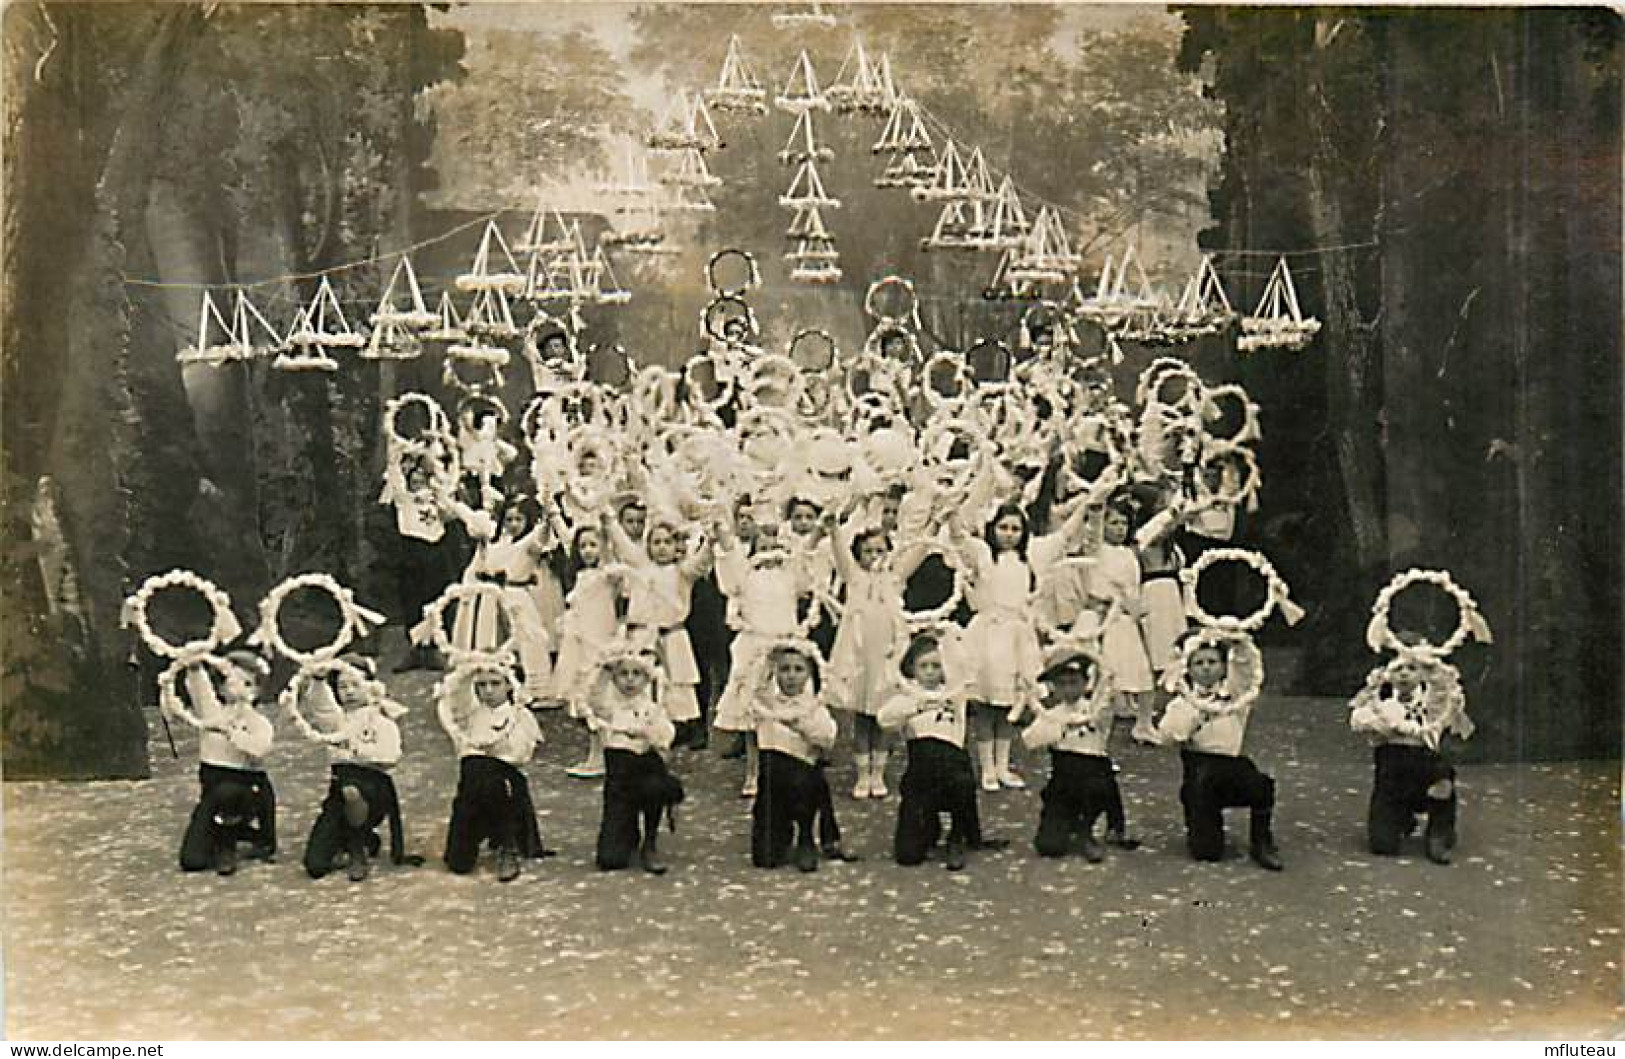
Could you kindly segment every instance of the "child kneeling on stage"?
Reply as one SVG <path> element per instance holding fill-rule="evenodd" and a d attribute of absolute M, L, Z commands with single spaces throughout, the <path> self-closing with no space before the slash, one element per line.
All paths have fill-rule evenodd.
<path fill-rule="evenodd" d="M 452 873 L 467 874 L 476 866 L 482 841 L 495 848 L 499 882 L 510 882 L 520 874 L 520 857 L 539 858 L 553 855 L 543 845 L 523 765 L 531 759 L 543 736 L 531 711 L 516 704 L 521 692 L 509 660 L 501 656 L 469 660 L 458 666 L 435 691 L 438 717 L 459 755 L 459 778 L 448 829 L 444 859 Z"/>
<path fill-rule="evenodd" d="M 201 792 L 182 841 L 178 860 L 183 871 L 194 872 L 213 868 L 221 875 L 233 875 L 238 865 L 238 842 L 249 842 L 251 858 L 271 860 L 276 852 L 274 788 L 262 765 L 274 742 L 273 724 L 257 710 L 257 698 L 271 670 L 262 657 L 249 650 L 232 650 L 223 657 L 222 703 L 206 665 L 194 665 L 186 672 L 185 685 L 199 722 L 199 776 Z"/>
<path fill-rule="evenodd" d="M 1105 854 L 1094 833 L 1095 821 L 1103 813 L 1106 817 L 1106 841 L 1120 848 L 1133 849 L 1140 843 L 1127 837 L 1123 801 L 1107 746 L 1112 729 L 1112 690 L 1099 661 L 1079 646 L 1053 647 L 1039 679 L 1048 687 L 1048 694 L 1021 738 L 1029 749 L 1050 749 L 1051 776 L 1042 794 L 1042 807 L 1034 847 L 1043 858 L 1061 857 L 1067 853 L 1073 834 L 1082 831 L 1082 855 L 1093 864 L 1101 861 Z"/>
<path fill-rule="evenodd" d="M 964 684 L 949 687 L 943 653 L 943 638 L 935 634 L 915 635 L 901 661 L 902 690 L 881 708 L 876 719 L 883 730 L 902 729 L 907 739 L 907 766 L 901 782 L 901 796 L 893 854 L 898 865 L 920 865 L 941 834 L 940 813 L 949 812 L 951 819 L 945 867 L 952 872 L 965 868 L 967 850 L 1000 850 L 1008 841 L 982 835 L 977 804 L 977 784 L 965 746 L 967 704 Z"/>
<path fill-rule="evenodd" d="M 1438 864 L 1450 864 L 1456 840 L 1457 789 L 1455 768 L 1440 746 L 1445 735 L 1452 733 L 1465 740 L 1475 728 L 1467 713 L 1457 671 L 1448 662 L 1419 653 L 1401 653 L 1387 664 L 1372 671 L 1365 686 L 1352 701 L 1351 729 L 1369 735 L 1374 747 L 1374 779 L 1368 814 L 1368 843 L 1372 854 L 1397 855 L 1403 839 L 1414 831 L 1418 812 L 1427 815 L 1425 846 L 1427 858 Z M 1414 642 L 1415 638 L 1401 634 L 1401 642 Z"/>
<path fill-rule="evenodd" d="M 658 852 L 657 837 L 662 814 L 674 821 L 672 809 L 684 799 L 683 785 L 669 770 L 661 752 L 670 749 L 677 731 L 653 684 L 659 670 L 653 650 L 640 651 L 624 643 L 609 647 L 601 661 L 598 681 L 590 702 L 589 726 L 599 734 L 604 749 L 605 773 L 602 817 L 597 841 L 596 864 L 600 870 L 627 869 L 636 853 L 644 870 L 658 876 L 668 870 Z"/>
<path fill-rule="evenodd" d="M 1250 856 L 1260 867 L 1277 872 L 1283 868 L 1272 833 L 1275 782 L 1241 752 L 1248 721 L 1262 683 L 1262 660 L 1254 643 L 1244 634 L 1230 634 L 1208 629 L 1187 637 L 1178 660 L 1170 667 L 1167 688 L 1174 694 L 1155 732 L 1154 743 L 1184 743 L 1181 754 L 1184 777 L 1180 792 L 1190 855 L 1198 861 L 1220 861 L 1224 853 L 1224 809 L 1237 806 L 1251 809 Z"/>
<path fill-rule="evenodd" d="M 310 683 L 303 714 L 315 730 L 338 738 L 328 742 L 331 767 L 330 785 L 306 844 L 303 864 L 311 878 L 319 879 L 335 869 L 347 866 L 351 882 L 365 881 L 370 872 L 370 857 L 378 853 L 381 843 L 376 828 L 388 820 L 391 860 L 396 866 L 420 866 L 424 858 L 406 853 L 398 794 L 388 770 L 399 762 L 403 748 L 396 720 L 406 709 L 389 698 L 383 685 L 377 681 L 374 660 L 361 655 L 345 655 L 332 674 Z"/>
<path fill-rule="evenodd" d="M 786 863 L 794 840 L 796 866 L 805 873 L 817 870 L 820 855 L 814 837 L 815 818 L 821 810 L 831 815 L 825 823 L 826 832 L 838 835 L 832 799 L 823 769 L 818 767 L 819 754 L 833 747 L 838 727 L 827 707 L 816 697 L 811 683 L 819 649 L 809 641 L 784 640 L 770 648 L 762 680 L 753 697 L 751 711 L 760 754 L 759 789 L 752 810 L 751 859 L 755 867 L 774 868 Z M 837 841 L 826 847 L 825 855 L 844 860 Z"/>

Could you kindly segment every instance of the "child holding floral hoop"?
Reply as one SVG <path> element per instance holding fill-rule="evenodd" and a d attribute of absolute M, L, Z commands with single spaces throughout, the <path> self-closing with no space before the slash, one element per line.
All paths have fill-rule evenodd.
<path fill-rule="evenodd" d="M 820 811 L 830 814 L 824 823 L 826 833 L 839 834 L 827 781 L 818 765 L 820 755 L 834 745 L 837 729 L 832 715 L 813 690 L 813 674 L 819 662 L 819 650 L 808 641 L 784 640 L 769 649 L 750 707 L 761 757 L 760 790 L 752 810 L 751 856 L 754 867 L 777 868 L 789 858 L 793 839 L 795 864 L 803 873 L 817 870 L 819 854 L 814 835 L 815 821 Z M 841 859 L 838 837 L 826 846 L 826 855 Z"/>
<path fill-rule="evenodd" d="M 1368 846 L 1374 855 L 1398 855 L 1403 839 L 1414 831 L 1417 813 L 1426 815 L 1425 852 L 1431 862 L 1449 865 L 1455 848 L 1458 801 L 1455 766 L 1442 750 L 1445 737 L 1452 734 L 1465 740 L 1475 729 L 1467 713 L 1457 671 L 1440 657 L 1413 650 L 1401 650 L 1391 661 L 1373 670 L 1351 704 L 1350 728 L 1369 737 L 1373 746 L 1374 776 L 1367 821 Z M 1399 632 L 1396 641 L 1411 649 L 1423 641 L 1415 633 Z"/>
<path fill-rule="evenodd" d="M 1142 596 L 1140 563 L 1129 543 L 1133 518 L 1125 506 L 1109 506 L 1103 518 L 1103 540 L 1091 575 L 1090 594 L 1110 604 L 1101 638 L 1101 661 L 1117 693 L 1135 720 L 1133 735 L 1138 742 L 1151 741 L 1154 680 L 1141 629 L 1146 610 Z"/>
<path fill-rule="evenodd" d="M 903 611 L 904 586 L 930 550 L 919 542 L 892 556 L 889 538 L 879 526 L 856 528 L 839 526 L 832 512 L 824 518 L 836 570 L 845 589 L 843 613 L 830 656 L 828 698 L 853 715 L 856 780 L 852 794 L 855 799 L 887 797 L 884 773 L 888 754 L 875 716 L 896 688 L 899 655 L 907 646 L 908 628 Z"/>
<path fill-rule="evenodd" d="M 663 671 L 662 702 L 673 722 L 687 730 L 701 718 L 697 690 L 700 673 L 685 626 L 690 607 L 692 584 L 710 568 L 712 560 L 709 541 L 702 535 L 686 553 L 681 555 L 677 521 L 669 516 L 651 518 L 643 546 L 634 541 L 619 520 L 604 518 L 606 533 L 621 561 L 629 566 L 626 624 L 630 635 L 644 632 L 655 637 Z"/>
<path fill-rule="evenodd" d="M 577 526 L 571 545 L 570 584 L 561 625 L 561 644 L 553 676 L 552 699 L 565 704 L 571 717 L 588 723 L 597 661 L 602 652 L 623 632 L 621 617 L 626 592 L 626 568 L 607 562 L 603 531 L 596 525 Z M 604 776 L 603 744 L 597 730 L 588 724 L 590 746 L 583 761 L 565 770 L 575 778 L 593 779 Z"/>
<path fill-rule="evenodd" d="M 390 834 L 390 859 L 396 866 L 419 866 L 424 858 L 406 852 L 398 795 L 389 771 L 401 758 L 401 739 L 396 720 L 407 711 L 388 697 L 370 658 L 352 653 L 321 667 L 307 682 L 296 679 L 284 696 L 299 695 L 303 684 L 302 703 L 290 710 L 297 722 L 329 747 L 331 782 L 305 847 L 304 867 L 314 879 L 347 865 L 350 882 L 361 882 L 370 874 L 370 858 L 378 853 L 381 843 L 376 829 L 387 820 Z"/>
<path fill-rule="evenodd" d="M 983 835 L 977 805 L 977 784 L 965 746 L 968 708 L 962 679 L 950 684 L 946 654 L 957 639 L 951 630 L 915 634 L 901 660 L 899 691 L 878 711 L 877 722 L 884 730 L 901 730 L 907 741 L 907 767 L 900 783 L 901 793 L 894 842 L 894 859 L 900 866 L 920 865 L 941 836 L 940 814 L 947 811 L 951 818 L 945 867 L 952 872 L 964 869 L 968 850 L 1002 850 L 1008 842 Z"/>
<path fill-rule="evenodd" d="M 258 653 L 241 649 L 227 652 L 223 658 L 208 654 L 189 664 L 172 666 L 161 686 L 161 701 L 166 713 L 194 723 L 199 731 L 199 800 L 192 813 L 180 847 L 179 865 L 186 873 L 214 869 L 221 875 L 232 875 L 238 868 L 238 843 L 249 842 L 251 859 L 271 860 L 276 852 L 276 793 L 262 765 L 274 742 L 273 724 L 258 711 L 258 698 L 271 669 Z M 173 686 L 174 673 L 183 672 L 191 712 L 180 702 Z M 220 692 L 216 691 L 214 676 L 221 678 Z"/>
<path fill-rule="evenodd" d="M 1007 503 L 996 509 L 981 538 L 968 538 L 959 519 L 949 521 L 953 541 L 964 554 L 971 578 L 967 595 L 975 616 L 966 628 L 965 641 L 972 649 L 969 690 L 982 790 L 1023 789 L 1027 784 L 1009 765 L 1014 732 L 1012 717 L 1035 701 L 1041 661 L 1035 600 L 1042 579 L 1070 550 L 1088 515 L 1088 504 L 1078 503 L 1055 533 L 1033 539 L 1026 514 L 1019 505 Z"/>
<path fill-rule="evenodd" d="M 1082 854 L 1090 863 L 1099 863 L 1105 854 L 1094 832 L 1096 818 L 1106 815 L 1106 842 L 1123 849 L 1137 849 L 1139 842 L 1127 837 L 1125 811 L 1114 764 L 1106 750 L 1112 727 L 1110 688 L 1099 660 L 1078 646 L 1062 645 L 1051 650 L 1041 677 L 1050 692 L 1021 738 L 1029 749 L 1050 751 L 1051 775 L 1042 795 L 1043 805 L 1034 844 L 1040 857 L 1055 858 L 1067 854 L 1073 836 L 1082 831 Z"/>
<path fill-rule="evenodd" d="M 480 542 L 463 580 L 497 585 L 500 593 L 475 595 L 458 607 L 452 631 L 452 643 L 463 651 L 489 651 L 501 638 L 501 622 L 508 622 L 523 674 L 522 691 L 528 702 L 542 703 L 549 697 L 552 685 L 551 642 L 544 627 L 536 593 L 542 579 L 545 556 L 552 546 L 551 523 L 543 520 L 535 500 L 519 496 L 504 505 L 496 534 Z"/>
<path fill-rule="evenodd" d="M 1271 831 L 1276 783 L 1241 751 L 1250 714 L 1263 684 L 1262 658 L 1248 635 L 1208 628 L 1190 635 L 1182 646 L 1180 657 L 1169 670 L 1166 686 L 1174 694 L 1152 736 L 1157 743 L 1181 743 L 1183 780 L 1180 791 L 1190 855 L 1198 861 L 1221 861 L 1224 848 L 1224 809 L 1243 806 L 1251 810 L 1250 857 L 1266 870 L 1281 871 L 1283 866 Z"/>
<path fill-rule="evenodd" d="M 459 777 L 448 827 L 444 859 L 451 872 L 467 875 L 476 866 L 482 841 L 495 848 L 498 880 L 505 883 L 519 877 L 521 857 L 539 858 L 553 855 L 543 845 L 524 767 L 543 738 L 532 712 L 518 705 L 519 688 L 506 656 L 469 656 L 435 690 L 438 720 L 451 739 L 459 760 Z"/>
<path fill-rule="evenodd" d="M 658 834 L 662 815 L 672 819 L 672 810 L 685 798 L 682 784 L 669 770 L 662 752 L 670 748 L 676 729 L 658 698 L 659 665 L 653 652 L 624 641 L 607 649 L 600 661 L 588 720 L 603 741 L 606 765 L 602 814 L 595 855 L 596 866 L 605 871 L 625 869 L 636 856 L 645 872 L 662 876 L 668 869 L 658 850 Z"/>

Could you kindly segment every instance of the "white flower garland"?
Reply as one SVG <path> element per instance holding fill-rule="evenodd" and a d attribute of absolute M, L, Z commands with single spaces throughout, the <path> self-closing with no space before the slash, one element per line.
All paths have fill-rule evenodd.
<path fill-rule="evenodd" d="M 223 657 L 208 652 L 186 657 L 176 657 L 159 677 L 157 683 L 160 707 L 164 713 L 196 729 L 203 729 L 205 725 L 177 689 L 177 682 L 182 673 L 195 664 L 206 666 L 218 673 L 223 682 L 230 679 L 240 668 Z"/>
<path fill-rule="evenodd" d="M 1236 548 L 1219 548 L 1205 551 L 1178 575 L 1184 584 L 1186 613 L 1202 626 L 1232 633 L 1251 633 L 1257 631 L 1278 607 L 1288 624 L 1295 624 L 1303 618 L 1303 610 L 1290 600 L 1288 586 L 1265 556 L 1257 552 Z M 1258 609 L 1244 617 L 1211 615 L 1200 605 L 1197 588 L 1202 574 L 1209 567 L 1221 561 L 1241 562 L 1251 567 L 1266 583 L 1266 598 Z"/>
<path fill-rule="evenodd" d="M 1493 637 L 1473 597 L 1445 571 L 1413 568 L 1398 575 L 1379 593 L 1373 606 L 1373 614 L 1367 630 L 1367 643 L 1373 651 L 1391 650 L 1402 656 L 1417 656 L 1437 660 L 1446 658 L 1470 639 L 1487 644 L 1493 642 Z M 1422 583 L 1434 585 L 1452 597 L 1458 608 L 1458 623 L 1452 633 L 1442 644 L 1436 645 L 1426 642 L 1408 645 L 1399 640 L 1390 627 L 1389 614 L 1394 597 L 1405 588 Z"/>
<path fill-rule="evenodd" d="M 1168 405 L 1158 396 L 1166 375 L 1175 375 L 1187 381 L 1187 396 L 1179 399 L 1176 404 L 1187 402 L 1193 395 L 1199 402 L 1206 388 L 1205 383 L 1186 360 L 1176 357 L 1158 357 L 1139 376 L 1135 394 L 1136 403 L 1142 406 L 1155 404 Z"/>
<path fill-rule="evenodd" d="M 1394 666 L 1411 661 L 1423 670 L 1422 685 L 1424 725 L 1404 720 L 1389 729 L 1397 736 L 1419 739 L 1435 751 L 1448 730 L 1465 739 L 1470 738 L 1476 727 L 1466 712 L 1465 696 L 1461 688 L 1459 671 L 1441 656 L 1412 653 L 1399 656 L 1369 671 L 1363 687 L 1351 702 L 1351 713 L 1366 705 L 1381 702 L 1381 687 L 1390 681 Z"/>
<path fill-rule="evenodd" d="M 1201 712 L 1207 716 L 1219 716 L 1240 712 L 1252 706 L 1261 694 L 1264 682 L 1264 667 L 1261 653 L 1248 634 L 1211 626 L 1198 630 L 1185 641 L 1177 658 L 1164 675 L 1163 688 L 1173 694 L 1183 694 L 1200 703 Z M 1198 650 L 1222 646 L 1227 652 L 1227 664 L 1224 685 L 1230 696 L 1229 702 L 1216 708 L 1214 698 L 1205 695 L 1188 680 L 1190 662 Z"/>
<path fill-rule="evenodd" d="M 915 286 L 911 280 L 890 273 L 872 282 L 865 295 L 864 306 L 865 313 L 876 322 L 876 332 L 888 325 L 907 332 L 910 322 L 918 327 L 918 298 Z M 877 297 L 882 291 L 893 287 L 899 288 L 906 297 L 906 310 L 900 314 L 884 314 L 877 303 Z"/>
<path fill-rule="evenodd" d="M 288 578 L 274 588 L 260 603 L 261 622 L 257 631 L 250 639 L 251 644 L 263 644 L 301 666 L 315 665 L 335 658 L 357 640 L 369 634 L 374 626 L 382 626 L 386 621 L 384 615 L 356 604 L 352 591 L 342 586 L 330 575 L 323 573 L 307 573 Z M 336 602 L 341 618 L 340 627 L 327 645 L 308 651 L 297 650 L 286 642 L 280 627 L 280 611 L 288 596 L 301 589 L 311 589 L 325 592 Z"/>
<path fill-rule="evenodd" d="M 952 351 L 942 350 L 932 356 L 923 367 L 920 378 L 921 392 L 933 410 L 941 409 L 948 402 L 961 399 L 971 390 L 974 384 L 962 359 Z M 939 391 L 935 384 L 940 368 L 945 366 L 951 370 L 951 379 L 956 388 L 952 394 L 944 394 Z"/>
<path fill-rule="evenodd" d="M 936 540 L 924 542 L 926 550 L 922 558 L 939 554 L 954 575 L 950 594 L 944 602 L 936 607 L 919 611 L 902 610 L 904 621 L 911 635 L 917 634 L 947 625 L 964 598 L 966 584 L 969 579 L 962 556 L 957 548 Z M 922 542 L 912 541 L 898 547 L 893 554 L 918 546 Z"/>
<path fill-rule="evenodd" d="M 440 404 L 431 396 L 418 392 L 409 392 L 390 399 L 386 402 L 383 427 L 390 447 L 394 452 L 429 452 L 437 442 L 443 442 L 450 437 L 450 421 Z M 410 405 L 423 408 L 427 417 L 427 423 L 422 433 L 416 438 L 408 438 L 401 433 L 399 426 L 399 417 Z"/>
<path fill-rule="evenodd" d="M 1261 438 L 1260 409 L 1244 388 L 1237 384 L 1226 384 L 1206 389 L 1202 422 L 1202 428 L 1205 436 L 1215 443 L 1226 443 L 1239 445 L 1257 441 Z M 1209 421 L 1220 417 L 1219 400 L 1228 398 L 1236 400 L 1242 409 L 1243 423 L 1236 433 L 1228 437 L 1216 436 L 1208 427 Z"/>
<path fill-rule="evenodd" d="M 305 690 L 311 683 L 324 680 L 336 673 L 345 673 L 364 687 L 369 703 L 377 705 L 386 716 L 394 720 L 407 712 L 407 708 L 389 697 L 385 685 L 359 667 L 342 659 L 334 658 L 308 665 L 301 665 L 279 696 L 279 703 L 292 719 L 296 727 L 307 739 L 328 746 L 340 746 L 349 744 L 352 734 L 347 724 L 334 733 L 325 733 L 316 728 L 303 714 L 300 704 L 303 700 Z M 339 702 L 340 709 L 344 709 L 344 704 Z"/>
<path fill-rule="evenodd" d="M 207 655 L 238 636 L 242 630 L 232 611 L 230 597 L 210 581 L 189 570 L 174 569 L 165 573 L 151 576 L 125 601 L 121 613 L 121 624 L 127 627 L 133 625 L 142 641 L 155 655 L 168 660 L 185 660 Z M 210 606 L 213 618 L 208 638 L 177 645 L 164 640 L 151 626 L 147 610 L 153 596 L 164 590 L 179 587 L 189 588 L 201 595 Z"/>
<path fill-rule="evenodd" d="M 741 319 L 745 324 L 747 336 L 753 339 L 761 334 L 759 324 L 751 306 L 736 295 L 719 295 L 706 305 L 701 315 L 702 328 L 707 335 L 719 343 L 727 344 L 737 341 L 726 334 L 726 326 L 731 319 Z M 729 313 L 730 308 L 735 311 Z"/>
<path fill-rule="evenodd" d="M 1239 461 L 1245 471 L 1231 488 L 1226 490 L 1209 491 L 1203 482 L 1201 489 L 1212 502 L 1232 506 L 1245 504 L 1249 511 L 1257 510 L 1257 497 L 1262 484 L 1261 472 L 1255 456 L 1249 448 L 1231 441 L 1213 441 L 1205 445 L 1200 465 L 1204 468 L 1213 463 L 1233 458 Z"/>
<path fill-rule="evenodd" d="M 486 582 L 454 582 L 438 597 L 425 606 L 422 620 L 412 631 L 412 638 L 416 643 L 430 642 L 445 655 L 454 668 L 485 666 L 506 667 L 516 651 L 514 624 L 502 587 Z M 492 649 L 463 649 L 453 645 L 444 618 L 446 608 L 454 603 L 460 607 L 466 603 L 471 606 L 481 595 L 491 597 L 507 619 L 507 637 Z"/>
<path fill-rule="evenodd" d="M 705 267 L 705 272 L 708 288 L 716 298 L 725 298 L 740 299 L 745 294 L 761 285 L 761 276 L 755 257 L 747 251 L 732 247 L 725 247 L 712 255 Z M 744 261 L 748 271 L 744 285 L 737 287 L 725 287 L 718 282 L 717 267 L 720 262 L 733 257 L 740 258 Z"/>

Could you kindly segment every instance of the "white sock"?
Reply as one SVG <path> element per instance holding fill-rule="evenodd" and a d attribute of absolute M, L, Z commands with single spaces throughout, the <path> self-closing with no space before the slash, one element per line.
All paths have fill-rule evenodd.
<path fill-rule="evenodd" d="M 1010 775 L 1010 758 L 1012 742 L 1007 738 L 995 738 L 992 743 L 996 773 L 1001 778 Z"/>
<path fill-rule="evenodd" d="M 982 740 L 977 742 L 977 750 L 980 778 L 985 779 L 989 777 L 997 778 L 999 774 L 996 763 L 994 742 L 990 740 Z"/>

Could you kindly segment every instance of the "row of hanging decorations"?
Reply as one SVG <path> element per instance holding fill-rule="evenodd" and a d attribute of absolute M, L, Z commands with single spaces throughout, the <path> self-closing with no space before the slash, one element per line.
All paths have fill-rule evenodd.
<path fill-rule="evenodd" d="M 886 162 L 874 185 L 907 191 L 916 201 L 941 205 L 931 233 L 920 241 L 924 249 L 986 251 L 999 254 L 986 296 L 996 299 L 1048 300 L 1046 286 L 1060 289 L 1070 310 L 1103 325 L 1111 339 L 1170 345 L 1221 331 L 1239 321 L 1241 350 L 1305 347 L 1319 329 L 1319 322 L 1303 314 L 1285 257 L 1279 260 L 1252 315 L 1234 313 L 1210 258 L 1205 258 L 1175 297 L 1152 285 L 1131 246 L 1120 260 L 1107 259 L 1093 293 L 1086 295 L 1077 278 L 1083 261 L 1073 249 L 1060 210 L 1046 203 L 1030 217 L 1011 174 L 996 178 L 980 147 L 963 148 L 944 126 L 940 150 L 932 139 L 929 113 L 896 82 L 888 53 L 875 57 L 855 38 L 832 83 L 822 88 L 809 52 L 800 49 L 786 79 L 771 99 L 774 107 L 795 116 L 790 136 L 777 158 L 794 173 L 778 203 L 792 213 L 786 235 L 791 279 L 815 284 L 840 281 L 839 251 L 823 214 L 842 205 L 826 190 L 820 167 L 833 161 L 833 152 L 817 138 L 815 114 L 885 115 L 885 121 L 870 150 Z M 730 39 L 716 84 L 697 93 L 681 92 L 647 144 L 652 151 L 683 151 L 687 155 L 678 169 L 678 187 L 692 174 L 720 183 L 705 165 L 705 153 L 723 145 L 710 111 L 760 118 L 769 112 L 768 93 L 745 57 L 739 36 Z M 783 28 L 834 27 L 836 20 L 817 3 L 771 16 Z"/>
<path fill-rule="evenodd" d="M 351 326 L 326 275 L 309 304 L 298 307 L 286 331 L 279 331 L 240 289 L 226 312 L 206 289 L 203 295 L 196 341 L 178 354 L 182 363 L 220 364 L 270 356 L 278 369 L 332 371 L 339 366 L 331 351 L 351 347 L 366 359 L 408 359 L 419 355 L 423 340 L 448 342 L 448 375 L 463 363 L 500 373 L 510 356 L 503 343 L 526 334 L 514 319 L 513 299 L 524 299 L 544 317 L 575 316 L 583 304 L 617 305 L 631 297 L 614 275 L 607 250 L 644 254 L 674 253 L 660 224 L 662 214 L 714 212 L 710 191 L 720 184 L 706 157 L 726 144 L 711 111 L 752 117 L 768 114 L 768 93 L 749 66 L 738 35 L 731 37 L 716 84 L 698 93 L 679 91 L 645 141 L 646 152 L 628 151 L 624 171 L 599 188 L 613 201 L 611 226 L 589 252 L 579 225 L 542 200 L 522 236 L 510 247 L 494 221 L 488 222 L 469 269 L 454 284 L 473 300 L 459 313 L 448 290 L 429 310 L 409 257 L 402 254 L 366 329 Z M 946 131 L 938 151 L 921 104 L 897 86 L 888 54 L 875 58 L 855 39 L 832 84 L 821 86 L 808 51 L 802 49 L 772 104 L 796 118 L 778 161 L 795 170 L 778 203 L 790 212 L 787 259 L 793 281 L 826 284 L 841 280 L 840 253 L 823 214 L 842 205 L 826 189 L 819 167 L 834 156 L 817 138 L 814 114 L 886 115 L 871 152 L 886 159 L 875 186 L 905 190 L 917 201 L 941 205 L 940 213 L 922 248 L 995 252 L 999 255 L 987 297 L 1048 301 L 1045 285 L 1066 291 L 1066 310 L 1101 324 L 1110 339 L 1167 345 L 1222 331 L 1238 318 L 1208 257 L 1173 299 L 1152 285 L 1131 246 L 1117 262 L 1108 256 L 1093 293 L 1085 295 L 1078 278 L 1082 258 L 1073 251 L 1059 209 L 1045 204 L 1030 219 L 1011 175 L 996 179 L 979 146 L 964 150 Z M 1319 321 L 1304 315 L 1284 256 L 1277 262 L 1254 314 L 1240 317 L 1239 349 L 1303 348 L 1320 328 Z M 771 16 L 779 27 L 834 26 L 834 19 L 817 4 Z"/>

